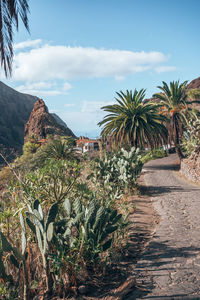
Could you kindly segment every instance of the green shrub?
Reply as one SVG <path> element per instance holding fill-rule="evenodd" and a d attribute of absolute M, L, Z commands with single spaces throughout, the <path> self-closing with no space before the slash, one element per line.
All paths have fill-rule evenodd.
<path fill-rule="evenodd" d="M 95 181 L 100 184 L 105 188 L 107 186 L 114 186 L 122 192 L 129 190 L 134 187 L 135 187 L 137 178 L 141 172 L 143 164 L 141 160 L 141 156 L 139 153 L 139 149 L 135 149 L 133 146 L 129 152 L 122 148 L 119 152 L 110 154 L 108 158 L 106 157 L 102 159 L 97 159 L 96 162 L 94 172 L 92 175 Z"/>
<path fill-rule="evenodd" d="M 193 120 L 191 120 L 188 124 L 187 129 L 184 133 L 184 137 L 182 142 L 183 148 L 186 152 L 188 157 L 189 156 L 194 152 L 196 152 L 200 151 L 200 119 L 195 118 L 197 119 Z"/>
<path fill-rule="evenodd" d="M 145 163 L 149 161 L 154 159 L 166 157 L 167 155 L 165 150 L 161 149 L 153 149 L 155 150 L 151 150 L 147 152 L 147 153 L 143 155 L 141 159 L 143 163 Z"/>

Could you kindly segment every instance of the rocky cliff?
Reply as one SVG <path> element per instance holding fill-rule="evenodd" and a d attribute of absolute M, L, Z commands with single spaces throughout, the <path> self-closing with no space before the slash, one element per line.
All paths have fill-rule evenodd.
<path fill-rule="evenodd" d="M 16 152 L 20 152 L 24 141 L 24 125 L 27 121 L 35 103 L 39 98 L 26 94 L 20 93 L 4 84 L 4 83 L 0 82 L 0 151 L 5 153 Z"/>
<path fill-rule="evenodd" d="M 61 136 L 69 136 L 76 137 L 73 133 L 61 119 L 56 115 L 56 117 L 49 113 L 47 107 L 42 99 L 39 99 L 35 104 L 28 121 L 25 125 L 24 134 L 24 140 L 27 141 L 29 137 L 29 136 L 33 135 L 37 137 L 39 139 L 43 139 L 47 138 L 48 135 Z M 61 122 L 58 122 L 58 118 L 59 120 Z"/>
<path fill-rule="evenodd" d="M 198 89 L 200 92 L 200 77 L 199 77 L 195 79 L 190 82 L 187 87 L 187 91 L 189 91 L 191 89 Z M 199 110 L 200 112 L 200 104 L 198 103 L 196 103 L 191 106 Z M 198 100 L 200 100 L 199 98 Z"/>

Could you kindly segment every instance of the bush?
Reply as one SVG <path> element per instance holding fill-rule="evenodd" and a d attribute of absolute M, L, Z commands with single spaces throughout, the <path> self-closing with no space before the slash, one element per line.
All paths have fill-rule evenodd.
<path fill-rule="evenodd" d="M 167 155 L 165 150 L 161 149 L 156 149 L 148 151 L 144 156 L 143 154 L 143 157 L 141 159 L 143 163 L 143 164 L 149 161 L 154 159 L 166 157 Z"/>
<path fill-rule="evenodd" d="M 93 176 L 94 181 L 106 188 L 106 186 L 113 186 L 122 192 L 126 192 L 127 190 L 131 190 L 136 184 L 136 180 L 142 169 L 143 164 L 141 160 L 141 156 L 139 154 L 139 149 L 135 150 L 134 146 L 129 152 L 122 148 L 119 152 L 110 154 L 108 158 L 106 157 L 102 159 L 97 159 L 94 168 L 94 173 L 90 176 Z"/>

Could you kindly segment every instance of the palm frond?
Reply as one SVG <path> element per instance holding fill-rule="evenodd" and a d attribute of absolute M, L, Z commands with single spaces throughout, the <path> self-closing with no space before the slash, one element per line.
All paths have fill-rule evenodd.
<path fill-rule="evenodd" d="M 0 3 L 0 48 L 1 62 L 1 66 L 3 67 L 6 77 L 7 77 L 12 74 L 13 47 L 13 25 L 17 31 L 18 30 L 19 18 L 20 17 L 26 29 L 29 31 L 28 17 L 27 16 L 29 11 L 28 0 L 1 0 Z"/>

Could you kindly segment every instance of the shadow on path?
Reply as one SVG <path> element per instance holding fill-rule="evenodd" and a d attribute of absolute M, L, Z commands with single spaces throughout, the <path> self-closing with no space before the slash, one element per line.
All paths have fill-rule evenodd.
<path fill-rule="evenodd" d="M 166 164 L 160 165 L 145 165 L 145 169 L 161 170 L 176 170 L 176 171 L 180 170 L 180 163 L 173 163 L 175 164 L 164 165 Z"/>
<path fill-rule="evenodd" d="M 186 247 L 174 248 L 168 245 L 168 240 L 162 243 L 151 241 L 148 247 L 142 256 L 142 260 L 139 261 L 137 265 L 137 270 L 133 271 L 133 275 L 137 278 L 137 285 L 132 293 L 128 294 L 125 300 L 140 299 L 194 299 L 200 299 L 200 295 L 192 296 L 187 293 L 177 294 L 172 295 L 152 296 L 148 296 L 155 288 L 153 279 L 154 275 L 159 277 L 166 276 L 166 271 L 170 273 L 176 271 L 176 263 L 173 263 L 174 259 L 178 257 L 180 262 L 181 258 L 190 258 L 195 256 L 199 253 L 200 249 L 199 247 L 191 247 L 193 246 Z M 185 275 L 183 276 L 188 276 L 188 267 L 183 267 L 178 269 Z M 149 271 L 151 272 L 152 276 L 149 276 Z"/>
<path fill-rule="evenodd" d="M 175 186 L 141 186 L 140 189 L 142 194 L 145 195 L 149 196 L 154 197 L 164 194 L 174 193 L 175 192 L 188 193 L 196 190 L 198 188 L 187 188 Z"/>

